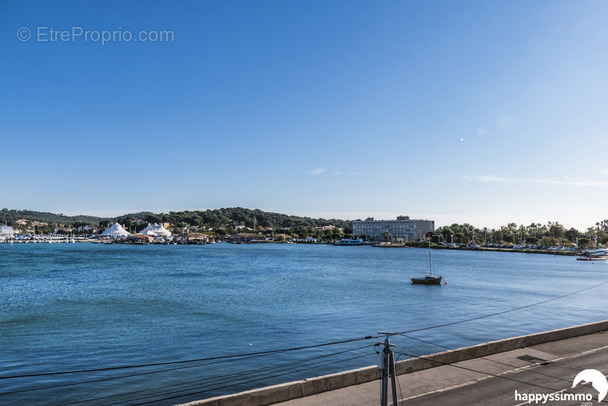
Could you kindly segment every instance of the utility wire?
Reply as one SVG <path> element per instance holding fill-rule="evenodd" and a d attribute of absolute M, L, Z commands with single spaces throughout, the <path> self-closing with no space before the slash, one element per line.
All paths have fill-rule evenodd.
<path fill-rule="evenodd" d="M 72 382 L 56 385 L 24 389 L 7 392 L 1 392 L 0 396 L 19 393 L 58 388 L 62 387 L 73 386 L 90 383 L 95 383 L 109 381 L 119 379 L 142 376 L 154 374 L 170 372 L 187 369 L 204 367 L 221 363 L 225 361 L 219 360 L 195 365 L 189 365 L 172 368 L 157 370 L 155 371 L 141 372 L 125 375 L 120 375 L 104 378 L 82 381 L 76 382 Z M 238 361 L 239 361 L 260 357 L 263 355 L 254 355 L 254 356 L 239 358 Z M 228 360 L 229 363 L 236 360 Z"/>
<path fill-rule="evenodd" d="M 489 314 L 471 318 L 442 324 L 399 332 L 388 333 L 391 335 L 401 335 L 415 332 L 424 331 L 437 328 L 455 325 L 487 318 L 505 314 L 533 307 L 564 298 L 570 296 L 608 284 L 608 280 L 607 281 L 573 292 L 542 301 L 511 309 Z"/>
<path fill-rule="evenodd" d="M 180 386 L 194 385 L 199 386 L 203 384 L 212 384 L 223 383 L 223 381 L 230 380 L 234 381 L 237 380 L 247 378 L 251 375 L 261 376 L 260 373 L 271 370 L 276 370 L 280 368 L 290 367 L 294 365 L 305 363 L 310 363 L 310 358 L 293 363 L 280 365 L 281 366 L 269 366 L 222 376 L 215 376 L 204 379 L 200 379 L 175 385 L 168 385 L 161 388 L 163 389 L 168 388 L 175 389 Z M 360 350 L 368 346 L 352 349 L 343 351 L 339 353 L 329 354 L 313 358 L 313 359 L 318 358 L 330 357 L 344 353 Z M 119 396 L 124 396 L 125 394 L 120 395 L 115 395 L 108 397 L 95 398 L 94 400 L 99 400 Z M 127 393 L 126 395 L 130 395 L 142 392 L 146 392 L 148 390 L 141 390 Z"/>
<path fill-rule="evenodd" d="M 226 387 L 232 387 L 235 385 L 245 385 L 257 381 L 266 380 L 278 377 L 283 377 L 306 371 L 310 371 L 311 367 L 316 366 L 321 366 L 325 367 L 336 364 L 365 357 L 361 355 L 356 355 L 352 357 L 342 358 L 329 362 L 321 361 L 321 359 L 335 356 L 337 354 L 330 354 L 316 357 L 317 362 L 311 362 L 311 360 L 305 360 L 294 363 L 287 363 L 277 366 L 271 366 L 255 371 L 239 373 L 233 378 L 227 380 L 225 376 L 206 379 L 199 382 L 195 382 L 191 390 L 200 388 L 200 384 L 212 385 L 216 385 L 215 387 L 205 388 L 204 392 L 212 391 L 221 388 L 225 388 L 226 386 L 217 387 L 218 384 L 222 385 L 229 381 L 231 383 Z M 294 365 L 300 365 L 298 368 L 294 368 Z M 263 371 L 268 374 L 259 374 Z M 257 379 L 250 380 L 253 376 Z M 176 391 L 172 391 L 168 393 L 176 393 Z"/>
<path fill-rule="evenodd" d="M 89 383 L 105 382 L 111 380 L 148 375 L 153 374 L 170 372 L 187 369 L 198 368 L 209 366 L 222 363 L 222 361 L 216 361 L 198 365 L 191 365 L 153 371 L 136 373 L 127 375 L 123 375 L 85 381 L 65 383 L 65 384 L 47 386 L 43 387 L 26 389 L 8 392 L 2 392 L 0 395 L 4 395 L 48 389 L 53 389 L 68 386 L 72 386 Z M 291 365 L 309 362 L 316 359 L 321 358 L 334 356 L 349 352 L 360 350 L 368 347 L 368 345 L 359 347 L 342 351 L 302 360 L 291 363 Z M 266 367 L 253 370 L 249 370 L 248 373 L 265 370 L 276 367 Z M 239 361 L 260 357 L 260 355 L 248 357 L 239 359 Z"/>
<path fill-rule="evenodd" d="M 130 406 L 139 406 L 153 402 L 159 402 L 181 398 L 210 392 L 228 388 L 232 388 L 236 385 L 249 385 L 256 382 L 263 381 L 278 377 L 285 376 L 286 372 L 280 371 L 273 374 L 263 376 L 259 376 L 245 381 L 230 382 L 226 384 L 222 383 L 217 383 L 222 386 L 216 386 L 192 392 L 176 391 L 171 391 L 164 394 L 167 395 L 172 395 L 160 399 L 156 399 L 148 401 L 144 401 L 144 399 L 149 399 L 155 395 L 152 395 L 137 399 L 131 399 L 129 402 Z M 360 356 L 356 356 L 342 361 L 342 359 L 324 364 L 326 366 L 354 359 L 360 358 Z M 291 374 L 304 371 L 310 369 L 307 367 L 303 367 L 291 370 L 289 374 Z M 106 404 L 104 405 L 108 406 L 118 405 L 124 402 L 115 402 Z M 141 403 L 130 403 L 132 402 L 141 400 Z"/>
<path fill-rule="evenodd" d="M 185 387 L 180 390 L 189 390 L 194 388 L 188 388 L 189 384 L 199 386 L 203 384 L 221 384 L 225 381 L 236 381 L 248 378 L 252 375 L 260 377 L 260 373 L 272 370 L 276 371 L 282 368 L 291 368 L 295 365 L 302 364 L 308 364 L 315 365 L 323 362 L 310 362 L 319 359 L 333 357 L 355 351 L 359 351 L 368 347 L 368 345 L 365 346 L 359 347 L 338 352 L 319 356 L 313 358 L 287 363 L 277 366 L 269 366 L 222 376 L 215 376 L 200 380 L 184 382 L 173 385 L 168 385 L 161 387 L 155 387 L 154 390 L 170 388 L 174 390 L 168 393 L 176 393 L 175 389 L 179 387 Z M 149 391 L 146 389 L 136 391 L 95 398 L 90 398 L 84 401 L 77 401 L 63 404 L 66 405 L 85 403 L 92 401 L 102 400 L 128 396 Z M 148 398 L 154 396 L 160 396 L 164 393 L 162 391 L 145 397 Z M 168 371 L 180 369 L 199 367 L 198 365 L 178 368 L 173 369 Z M 284 375 L 288 375 L 292 372 L 285 372 Z M 351 358 L 337 361 L 342 362 Z M 141 374 L 128 375 L 130 376 L 137 376 Z M 42 389 L 55 388 L 53 387 L 46 387 Z M 354 359 L 362 357 L 357 355 Z M 201 366 L 208 366 L 208 363 Z M 165 371 L 154 371 L 157 372 L 167 372 Z M 78 382 L 71 385 L 79 384 Z"/>
<path fill-rule="evenodd" d="M 141 368 L 200 362 L 222 360 L 240 359 L 244 357 L 261 356 L 279 353 L 290 352 L 307 349 L 317 348 L 360 341 L 377 338 L 380 336 L 367 336 L 358 338 L 298 347 L 241 354 L 195 359 L 144 364 L 134 365 L 127 365 L 111 367 L 88 369 L 65 371 L 50 372 L 7 376 L 0 376 L 0 380 L 22 378 L 74 374 L 98 372 L 117 370 L 128 369 Z"/>

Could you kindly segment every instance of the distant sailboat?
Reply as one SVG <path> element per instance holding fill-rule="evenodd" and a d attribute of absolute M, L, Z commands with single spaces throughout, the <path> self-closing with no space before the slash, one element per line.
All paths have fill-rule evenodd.
<path fill-rule="evenodd" d="M 429 239 L 429 274 L 427 274 L 423 277 L 412 277 L 410 281 L 414 284 L 436 285 L 440 285 L 442 280 L 442 276 L 435 276 L 432 274 L 431 255 L 431 244 Z"/>

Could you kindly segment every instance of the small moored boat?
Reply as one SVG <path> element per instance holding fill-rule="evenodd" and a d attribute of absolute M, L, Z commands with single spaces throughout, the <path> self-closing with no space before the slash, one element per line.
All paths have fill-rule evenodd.
<path fill-rule="evenodd" d="M 413 284 L 441 284 L 442 278 L 442 276 L 435 276 L 431 274 L 429 274 L 422 277 L 412 277 L 411 280 Z"/>
<path fill-rule="evenodd" d="M 442 280 L 442 276 L 434 276 L 432 273 L 431 259 L 431 255 L 430 240 L 429 243 L 429 273 L 422 277 L 412 277 L 411 280 L 412 284 L 436 285 L 440 285 Z"/>

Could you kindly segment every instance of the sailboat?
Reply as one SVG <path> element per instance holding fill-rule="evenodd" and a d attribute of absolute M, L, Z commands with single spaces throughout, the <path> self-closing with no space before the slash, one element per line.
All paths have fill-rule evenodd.
<path fill-rule="evenodd" d="M 414 284 L 436 285 L 440 285 L 442 280 L 442 276 L 436 276 L 432 274 L 431 255 L 431 244 L 429 239 L 429 274 L 427 274 L 423 277 L 412 277 L 410 281 Z"/>

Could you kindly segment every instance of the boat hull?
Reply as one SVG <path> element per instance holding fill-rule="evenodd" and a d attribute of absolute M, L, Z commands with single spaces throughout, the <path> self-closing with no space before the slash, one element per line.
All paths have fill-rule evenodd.
<path fill-rule="evenodd" d="M 441 276 L 435 277 L 437 276 L 425 276 L 427 277 L 415 278 L 411 278 L 411 282 L 414 284 L 435 285 L 440 285 L 442 280 Z"/>
<path fill-rule="evenodd" d="M 337 241 L 333 244 L 336 246 L 359 246 L 364 245 L 364 244 L 363 240 L 359 239 L 351 240 L 353 239 L 343 239 L 339 241 Z"/>

